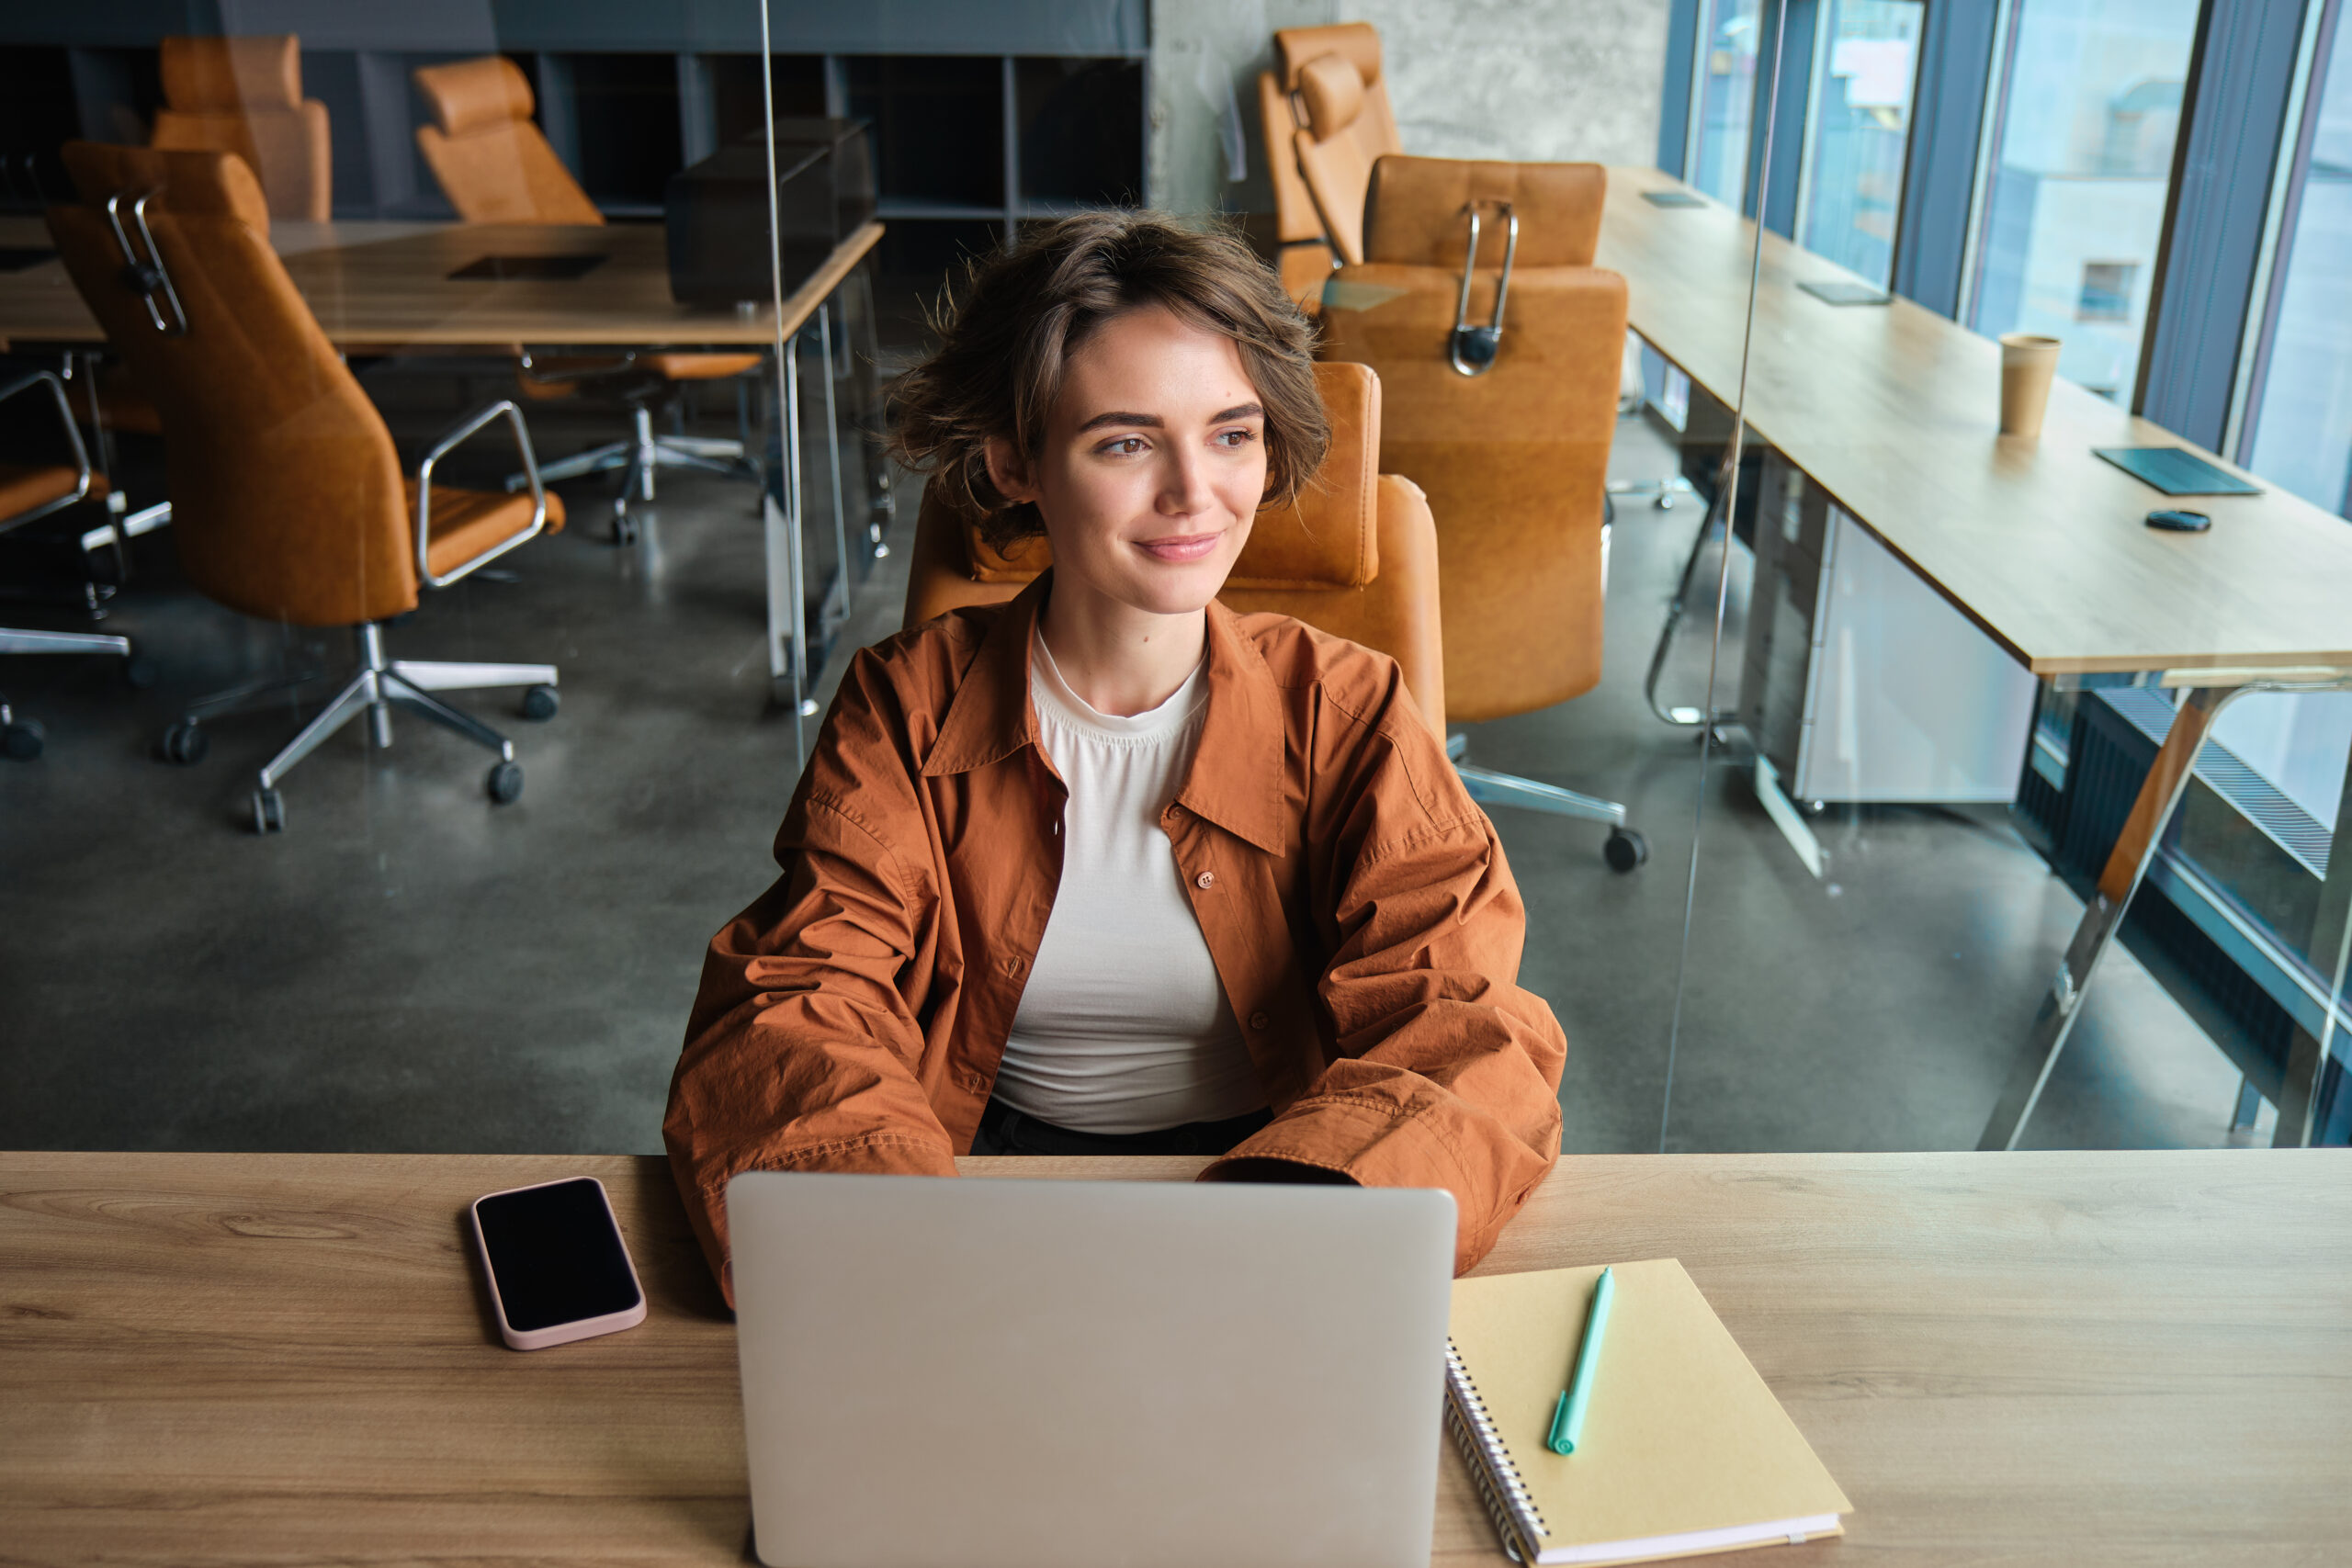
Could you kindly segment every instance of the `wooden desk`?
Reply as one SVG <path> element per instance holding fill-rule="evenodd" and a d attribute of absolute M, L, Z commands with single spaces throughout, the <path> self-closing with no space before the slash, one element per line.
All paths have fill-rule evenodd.
<path fill-rule="evenodd" d="M 1799 289 L 1800 281 L 1860 279 L 1770 231 L 1764 233 L 1745 403 L 1749 427 L 2034 674 L 2066 682 L 2088 673 L 2132 673 L 2183 690 L 2179 711 L 1980 1142 L 1986 1149 L 2013 1146 L 2067 1037 L 2097 964 L 2146 871 L 2215 716 L 2234 695 L 2258 689 L 2342 689 L 2352 671 L 2352 525 L 2273 485 L 2257 496 L 2211 496 L 2181 502 L 2213 517 L 2207 534 L 2151 531 L 2143 519 L 2169 500 L 2092 454 L 2095 446 L 2189 444 L 2076 385 L 2057 380 L 2039 439 L 1998 434 L 1998 344 L 1899 297 L 1883 307 L 1833 307 Z M 1689 189 L 1656 169 L 1612 167 L 1597 262 L 1627 276 L 1633 329 L 1723 404 L 1737 404 L 1756 226 L 1718 203 L 1661 209 L 1641 193 Z M 2336 953 L 2352 916 L 2352 808 L 2342 814 L 2308 952 Z M 2279 1100 L 2278 1141 L 2306 1142 L 2324 1062 L 2320 1041 L 2298 1031 Z"/>
<path fill-rule="evenodd" d="M 20 1562 L 742 1562 L 749 1520 L 733 1338 L 660 1160 L 640 1158 L 0 1154 L 0 1558 Z M 2352 1155 L 2335 1151 L 1594 1157 L 1564 1160 L 1481 1271 L 1679 1256 L 1856 1504 L 1846 1543 L 1766 1549 L 1751 1561 L 1781 1568 L 1833 1563 L 2314 1563 L 2341 1556 L 2352 1522 Z M 586 1172 L 610 1187 L 650 1293 L 648 1323 L 619 1337 L 524 1355 L 498 1344 L 462 1228 L 462 1205 L 485 1190 Z M 1503 1562 L 1451 1450 L 1442 1471 L 1436 1562 Z M 967 1173 L 1185 1179 L 1200 1160 L 963 1161 Z"/>
<path fill-rule="evenodd" d="M 564 347 L 773 348 L 779 326 L 772 306 L 747 313 L 681 305 L 670 297 L 664 231 L 659 224 L 546 225 L 273 223 L 271 240 L 331 342 L 346 352 L 381 353 L 456 348 Z M 17 352 L 94 346 L 104 337 L 59 262 L 51 260 L 0 277 L 0 340 Z M 785 300 L 783 332 L 795 333 L 881 238 L 883 225 L 871 221 L 855 231 Z M 577 279 L 452 279 L 448 274 L 484 256 L 603 254 L 607 259 Z M 19 218 L 0 230 L 0 244 L 48 245 L 46 225 Z"/>

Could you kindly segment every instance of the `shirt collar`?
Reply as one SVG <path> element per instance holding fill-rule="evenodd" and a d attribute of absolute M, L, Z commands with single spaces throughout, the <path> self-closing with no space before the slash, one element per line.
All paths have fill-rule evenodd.
<path fill-rule="evenodd" d="M 1240 632 L 1235 614 L 1216 600 L 1207 606 L 1208 695 L 1202 734 L 1177 804 L 1272 854 L 1283 850 L 1284 731 L 1279 686 L 1253 643 Z M 1050 569 L 1023 590 L 988 628 L 942 723 L 939 738 L 921 770 L 927 778 L 969 772 L 997 762 L 1038 740 L 1029 686 L 1029 648 L 1050 586 Z"/>

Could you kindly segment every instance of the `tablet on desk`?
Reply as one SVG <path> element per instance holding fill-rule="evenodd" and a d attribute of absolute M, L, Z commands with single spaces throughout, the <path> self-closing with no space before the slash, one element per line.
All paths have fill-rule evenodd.
<path fill-rule="evenodd" d="M 2166 495 L 2245 494 L 2262 494 L 2261 487 L 2245 481 L 2202 459 L 2184 448 L 2174 446 L 2095 448 L 2093 453 Z"/>

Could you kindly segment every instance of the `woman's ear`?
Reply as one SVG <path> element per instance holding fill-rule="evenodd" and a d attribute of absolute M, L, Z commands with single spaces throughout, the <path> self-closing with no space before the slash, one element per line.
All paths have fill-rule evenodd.
<path fill-rule="evenodd" d="M 1010 440 L 1000 435 L 986 438 L 984 448 L 986 468 L 992 485 L 1005 501 L 1013 504 L 1036 502 L 1038 491 L 1031 481 L 1028 467 Z"/>

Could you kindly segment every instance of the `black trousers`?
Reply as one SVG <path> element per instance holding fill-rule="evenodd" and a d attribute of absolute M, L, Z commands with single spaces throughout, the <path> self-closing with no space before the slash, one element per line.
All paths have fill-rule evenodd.
<path fill-rule="evenodd" d="M 1222 1155 L 1272 1121 L 1272 1111 L 1261 1110 L 1223 1121 L 1188 1123 L 1168 1128 L 1126 1134 L 1094 1134 L 1063 1128 L 1014 1111 L 992 1098 L 986 1107 L 970 1152 L 973 1156 L 1056 1156 Z"/>

